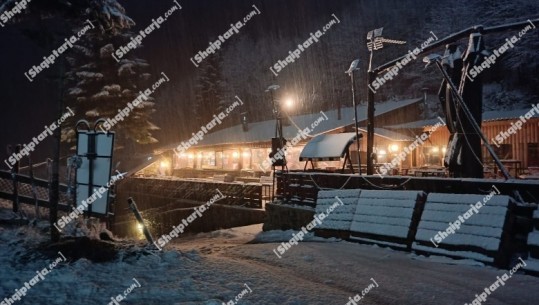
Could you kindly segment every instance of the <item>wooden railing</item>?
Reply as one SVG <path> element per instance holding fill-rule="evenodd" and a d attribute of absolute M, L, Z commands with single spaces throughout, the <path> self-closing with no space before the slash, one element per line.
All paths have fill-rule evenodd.
<path fill-rule="evenodd" d="M 441 193 L 470 194 L 482 194 L 490 192 L 494 185 L 503 195 L 514 196 L 514 189 L 519 191 L 525 201 L 539 203 L 539 181 L 527 180 L 504 180 L 465 178 L 414 177 L 400 176 L 366 176 L 312 172 L 286 172 L 276 171 L 276 201 L 284 203 L 311 206 L 316 206 L 316 200 L 319 189 L 350 189 L 357 188 L 371 190 L 422 190 L 428 193 L 434 192 Z"/>
<path fill-rule="evenodd" d="M 8 200 L 16 200 L 15 195 L 20 203 L 33 205 L 37 202 L 39 206 L 49 208 L 48 182 L 46 180 L 34 178 L 34 180 L 28 176 L 19 174 L 15 175 L 16 185 L 18 192 L 14 194 L 14 189 L 13 176 L 11 172 L 4 171 L 0 171 L 0 198 Z M 58 210 L 69 211 L 70 209 L 68 205 L 69 199 L 66 194 L 68 186 L 60 184 L 59 186 L 60 192 L 60 201 L 58 206 Z M 32 185 L 34 185 L 36 199 L 34 199 L 34 195 L 32 189 Z"/>

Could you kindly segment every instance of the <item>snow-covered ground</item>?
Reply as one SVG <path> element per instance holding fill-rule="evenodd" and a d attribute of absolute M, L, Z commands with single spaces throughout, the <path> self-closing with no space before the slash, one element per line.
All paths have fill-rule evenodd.
<path fill-rule="evenodd" d="M 26 292 L 26 296 L 14 304 L 144 304 L 177 305 L 200 304 L 273 304 L 306 305 L 350 304 L 349 299 L 371 285 L 369 290 L 358 304 L 471 304 L 474 298 L 506 271 L 484 266 L 474 261 L 456 261 L 442 257 L 428 258 L 389 249 L 309 236 L 304 241 L 288 250 L 280 260 L 273 251 L 282 241 L 289 240 L 294 232 L 273 231 L 261 233 L 261 224 L 207 233 L 182 236 L 168 244 L 164 252 L 148 252 L 141 248 L 142 242 L 121 242 L 123 249 L 117 259 L 111 262 L 97 263 L 84 259 L 63 261 Z M 46 241 L 45 224 L 37 226 L 12 227 L 0 226 L 0 301 L 19 290 L 55 259 L 62 260 L 61 256 L 45 258 L 35 250 L 38 243 Z M 520 274 L 516 274 L 487 298 L 486 304 L 536 304 L 539 297 L 539 278 Z M 129 289 L 125 299 L 115 303 L 110 299 Z M 235 303 L 235 298 L 240 296 L 239 302 Z"/>

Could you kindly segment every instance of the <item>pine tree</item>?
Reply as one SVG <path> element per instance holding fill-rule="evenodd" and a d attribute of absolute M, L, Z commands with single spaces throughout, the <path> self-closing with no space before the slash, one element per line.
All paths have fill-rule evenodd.
<path fill-rule="evenodd" d="M 224 94 L 224 82 L 221 70 L 220 56 L 214 54 L 203 61 L 199 68 L 199 74 L 197 78 L 197 82 L 195 100 L 195 106 L 193 110 L 197 122 L 208 122 L 212 120 L 214 115 L 216 115 L 228 106 Z M 228 102 L 231 104 L 232 100 Z"/>
<path fill-rule="evenodd" d="M 115 49 L 127 43 L 131 37 L 130 33 L 123 34 L 105 33 L 91 33 L 85 40 L 74 47 L 74 52 L 68 59 L 71 69 L 67 74 L 67 81 L 68 87 L 66 99 L 67 104 L 73 107 L 75 114 L 68 123 L 68 128 L 63 130 L 62 141 L 73 142 L 75 139 L 75 122 L 80 119 L 94 121 L 99 118 L 111 118 L 118 114 L 119 110 L 125 108 L 127 104 L 137 98 L 139 92 L 147 89 L 151 84 L 151 75 L 147 73 L 148 63 L 129 54 L 131 58 L 122 59 L 118 64 L 111 55 Z M 119 147 L 134 143 L 141 144 L 146 144 L 159 142 L 152 136 L 151 131 L 160 129 L 149 121 L 155 105 L 153 97 L 149 97 L 147 101 L 144 101 L 130 113 L 128 117 L 112 128 L 117 134 L 116 140 Z"/>

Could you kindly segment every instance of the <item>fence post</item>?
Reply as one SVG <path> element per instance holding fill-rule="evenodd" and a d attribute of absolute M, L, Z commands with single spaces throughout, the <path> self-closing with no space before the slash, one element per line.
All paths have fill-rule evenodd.
<path fill-rule="evenodd" d="M 132 211 L 134 214 L 137 221 L 143 228 L 143 232 L 147 240 L 150 244 L 155 245 L 154 239 L 153 238 L 151 234 L 147 228 L 135 202 L 131 196 L 127 199 L 129 207 Z"/>
<path fill-rule="evenodd" d="M 13 205 L 12 209 L 15 213 L 19 212 L 19 206 L 18 183 L 18 178 L 20 162 L 18 159 L 11 170 L 13 185 Z M 19 154 L 21 149 L 21 145 L 17 143 L 14 150 L 15 154 Z"/>

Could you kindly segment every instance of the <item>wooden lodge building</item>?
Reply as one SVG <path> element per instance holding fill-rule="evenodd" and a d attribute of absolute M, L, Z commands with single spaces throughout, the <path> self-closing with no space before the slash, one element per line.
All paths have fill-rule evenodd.
<path fill-rule="evenodd" d="M 270 174 L 271 168 L 265 167 L 271 148 L 271 140 L 275 135 L 275 119 L 261 122 L 249 123 L 246 132 L 241 124 L 206 135 L 199 144 L 178 155 L 172 151 L 178 145 L 174 145 L 155 151 L 155 157 L 137 169 L 137 176 L 174 176 L 184 178 L 206 178 L 218 175 L 228 174 L 233 177 L 258 177 Z M 405 160 L 399 163 L 398 169 L 393 174 L 413 174 L 415 169 L 431 167 L 441 169 L 449 136 L 448 128 L 439 124 L 440 118 L 410 121 L 421 117 L 424 98 L 397 101 L 392 101 L 376 104 L 374 151 L 377 155 L 377 164 L 389 163 L 419 135 L 430 130 L 437 124 L 436 129 L 423 144 L 407 156 Z M 311 128 L 311 132 L 287 150 L 287 165 L 289 170 L 304 170 L 305 162 L 299 162 L 299 154 L 312 137 L 323 134 L 335 134 L 354 131 L 354 109 L 350 107 L 340 111 L 334 110 L 312 114 L 293 116 L 290 123 L 283 127 L 284 137 L 289 140 L 299 135 L 299 129 Z M 493 145 L 498 155 L 517 177 L 520 174 L 536 175 L 539 168 L 539 117 L 536 113 L 521 129 L 498 145 Z M 520 116 L 526 114 L 528 109 L 509 111 L 490 111 L 483 114 L 482 130 L 490 140 L 503 131 L 507 131 Z M 362 168 L 366 162 L 366 105 L 358 105 L 359 131 L 365 136 L 360 142 Z M 314 166 L 317 170 L 340 171 L 343 165 L 344 158 L 339 161 L 322 161 L 314 162 Z M 483 161 L 485 165 L 485 173 L 494 171 L 492 159 L 485 148 L 483 151 Z M 353 143 L 350 148 L 352 162 L 357 166 L 355 147 Z"/>

